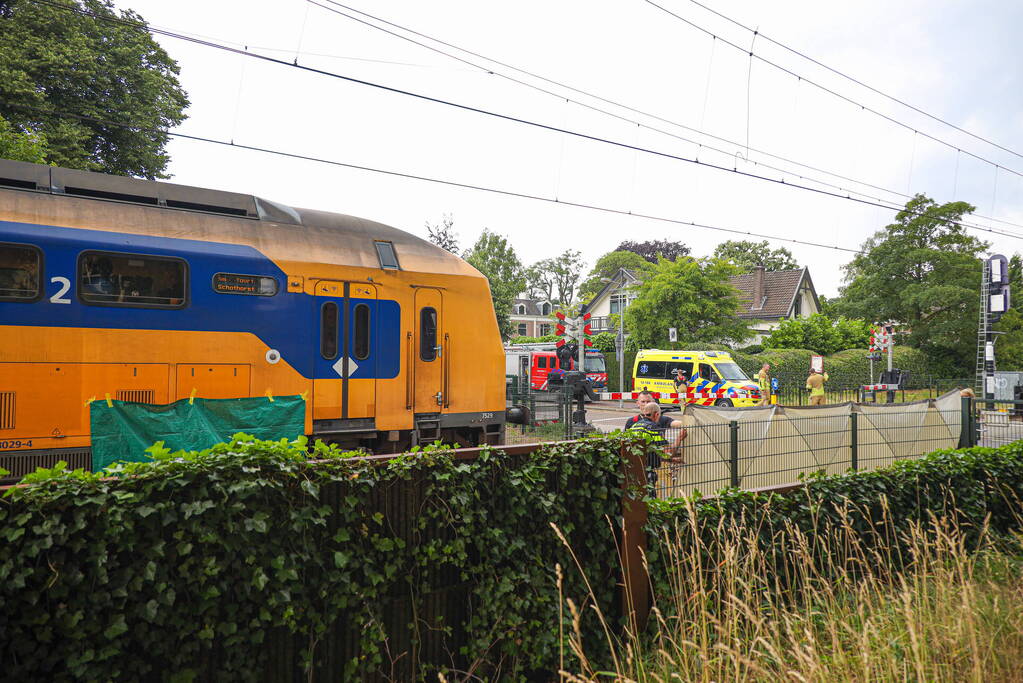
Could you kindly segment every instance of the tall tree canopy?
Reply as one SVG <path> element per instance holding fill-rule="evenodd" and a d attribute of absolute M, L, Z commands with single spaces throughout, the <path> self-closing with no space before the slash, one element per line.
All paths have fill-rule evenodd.
<path fill-rule="evenodd" d="M 19 132 L 43 136 L 46 162 L 72 168 L 148 178 L 163 178 L 169 159 L 165 149 L 169 136 L 159 131 L 182 123 L 188 100 L 178 81 L 179 67 L 151 37 L 139 15 L 129 10 L 117 13 L 108 0 L 75 0 L 62 2 L 68 9 L 26 0 L 0 0 L 0 113 Z M 110 21 L 80 13 L 73 9 L 123 21 Z M 130 127 L 125 127 L 86 119 L 110 120 Z"/>
<path fill-rule="evenodd" d="M 897 343 L 906 343 L 925 352 L 935 365 L 935 372 L 971 373 L 974 363 L 981 274 L 981 263 L 977 256 L 989 245 L 967 234 L 958 221 L 975 208 L 964 201 L 940 205 L 919 193 L 896 215 L 896 220 L 867 240 L 859 253 L 844 267 L 847 284 L 835 306 L 838 313 L 880 322 L 892 321 L 898 323 L 903 336 L 897 337 Z"/>
<path fill-rule="evenodd" d="M 656 264 L 660 257 L 672 261 L 690 254 L 690 248 L 683 243 L 666 240 L 643 241 L 645 242 L 624 241 L 618 245 L 615 251 L 629 251 L 639 255 L 652 264 Z"/>
<path fill-rule="evenodd" d="M 12 125 L 0 115 L 0 158 L 33 163 L 45 163 L 45 141 L 41 135 L 31 132 L 22 132 L 15 130 Z"/>
<path fill-rule="evenodd" d="M 772 250 L 768 241 L 757 242 L 745 240 L 738 241 L 728 240 L 717 245 L 712 256 L 727 261 L 735 266 L 742 272 L 752 271 L 757 265 L 763 265 L 767 271 L 776 271 L 796 269 L 800 267 L 791 252 L 783 246 Z"/>
<path fill-rule="evenodd" d="M 512 302 L 525 287 L 524 269 L 514 249 L 503 236 L 484 230 L 475 244 L 465 253 L 465 260 L 488 278 L 495 312 L 502 337 L 509 338 L 513 330 L 509 318 Z"/>
<path fill-rule="evenodd" d="M 454 254 L 459 255 L 459 248 L 458 237 L 453 227 L 453 218 L 449 215 L 444 215 L 440 224 L 432 224 L 427 221 L 425 225 L 428 233 L 428 240 L 432 243 Z"/>
<path fill-rule="evenodd" d="M 612 251 L 600 257 L 579 288 L 579 297 L 581 301 L 586 302 L 598 293 L 607 284 L 604 280 L 612 277 L 622 268 L 638 272 L 642 278 L 642 274 L 653 270 L 653 265 L 637 253 L 630 251 Z"/>
<path fill-rule="evenodd" d="M 640 348 L 668 348 L 668 328 L 675 327 L 679 333 L 677 347 L 693 346 L 703 343 L 737 343 L 751 336 L 746 324 L 736 317 L 740 309 L 739 292 L 727 280 L 735 271 L 734 267 L 724 261 L 713 259 L 699 261 L 688 257 L 682 257 L 675 261 L 662 260 L 642 284 L 636 286 L 637 297 L 625 311 L 626 327 Z"/>
<path fill-rule="evenodd" d="M 558 256 L 542 260 L 527 268 L 526 276 L 528 291 L 531 298 L 548 301 L 563 307 L 569 307 L 575 300 L 575 287 L 581 276 L 583 266 L 580 252 L 573 250 L 567 250 Z"/>
<path fill-rule="evenodd" d="M 870 324 L 866 321 L 841 317 L 833 319 L 818 313 L 805 318 L 783 320 L 762 343 L 765 348 L 774 349 L 809 349 L 825 355 L 848 349 L 865 349 L 869 346 Z"/>

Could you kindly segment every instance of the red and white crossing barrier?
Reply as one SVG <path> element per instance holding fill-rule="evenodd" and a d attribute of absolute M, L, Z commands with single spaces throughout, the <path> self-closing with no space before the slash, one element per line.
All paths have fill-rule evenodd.
<path fill-rule="evenodd" d="M 716 391 L 702 390 L 690 390 L 685 393 L 650 392 L 655 399 L 671 399 L 678 400 L 684 398 L 687 400 L 719 398 L 740 398 L 738 392 L 734 389 L 720 389 Z M 610 400 L 633 399 L 638 398 L 641 392 L 611 392 L 607 393 L 597 393 L 598 400 Z M 750 397 L 759 398 L 759 391 Z"/>
<path fill-rule="evenodd" d="M 895 384 L 876 384 L 872 385 L 863 385 L 863 390 L 868 391 L 894 391 L 900 389 L 899 385 Z"/>

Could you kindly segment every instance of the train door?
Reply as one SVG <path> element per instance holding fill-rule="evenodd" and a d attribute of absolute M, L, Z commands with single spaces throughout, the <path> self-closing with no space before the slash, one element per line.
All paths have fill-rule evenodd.
<path fill-rule="evenodd" d="M 375 374 L 373 354 L 376 288 L 369 284 L 322 280 L 316 283 L 315 290 L 317 304 L 316 313 L 319 345 L 316 350 L 318 371 L 313 390 L 313 417 L 317 420 L 374 417 L 375 397 Z"/>
<path fill-rule="evenodd" d="M 418 414 L 423 413 L 437 413 L 448 400 L 444 395 L 444 355 L 448 352 L 443 347 L 443 316 L 442 295 L 440 290 L 429 288 L 417 288 L 415 293 L 414 370 L 414 412 Z"/>

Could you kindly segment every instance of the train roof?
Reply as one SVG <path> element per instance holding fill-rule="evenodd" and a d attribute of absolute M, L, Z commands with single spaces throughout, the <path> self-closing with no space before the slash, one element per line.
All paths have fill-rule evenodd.
<path fill-rule="evenodd" d="M 388 241 L 394 244 L 402 270 L 482 277 L 477 270 L 455 255 L 408 232 L 370 220 L 318 210 L 296 208 L 251 195 L 127 177 L 0 159 L 0 189 L 24 190 L 28 194 L 42 194 L 135 205 L 142 211 L 174 216 L 164 222 L 153 216 L 135 222 L 125 219 L 116 230 L 126 232 L 138 230 L 147 233 L 158 233 L 163 222 L 170 228 L 192 227 L 214 239 L 256 246 L 269 257 L 297 261 L 320 261 L 333 264 L 377 268 L 381 266 L 373 241 Z M 68 223 L 76 223 L 75 211 L 68 211 Z M 266 230 L 251 230 L 256 225 L 265 226 Z"/>

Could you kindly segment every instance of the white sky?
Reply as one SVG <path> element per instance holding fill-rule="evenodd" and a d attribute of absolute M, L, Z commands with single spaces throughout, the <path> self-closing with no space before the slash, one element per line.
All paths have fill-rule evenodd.
<path fill-rule="evenodd" d="M 1020 224 L 994 226 L 1023 236 L 1023 177 L 1023 160 L 886 100 L 757 38 L 752 48 L 759 55 L 929 134 L 1001 165 L 1001 170 L 934 143 L 753 59 L 747 102 L 749 58 L 640 0 L 493 3 L 449 0 L 343 0 L 347 5 L 447 42 L 687 126 L 742 143 L 730 145 L 515 74 L 501 66 L 493 68 L 678 135 L 729 150 L 729 156 L 600 114 L 483 72 L 300 0 L 117 0 L 117 6 L 137 10 L 153 26 L 243 45 L 262 53 L 357 78 L 597 136 L 798 182 L 794 176 L 743 162 L 748 124 L 749 146 L 893 190 L 972 202 L 979 213 Z M 172 39 L 157 37 L 181 68 L 181 80 L 192 102 L 180 132 L 379 168 L 832 245 L 855 247 L 895 216 L 888 211 L 529 127 Z M 994 0 L 832 3 L 701 0 L 713 8 L 816 59 L 955 124 L 1023 153 L 1023 89 L 1020 76 L 1022 5 Z M 503 196 L 183 140 L 173 140 L 169 170 L 174 182 L 255 194 L 292 205 L 362 216 L 426 236 L 425 224 L 451 214 L 463 246 L 469 246 L 484 227 L 508 236 L 524 264 L 576 248 L 589 264 L 625 239 L 676 239 L 701 256 L 735 235 Z M 851 254 L 778 241 L 809 267 L 819 294 L 834 295 L 842 282 L 840 267 Z M 752 36 L 686 0 L 657 0 L 664 6 L 726 39 L 748 47 Z M 903 204 L 905 198 L 814 172 L 803 172 L 843 187 Z M 988 235 L 994 252 L 1023 251 L 1022 239 Z M 751 151 L 750 159 L 792 168 Z"/>

